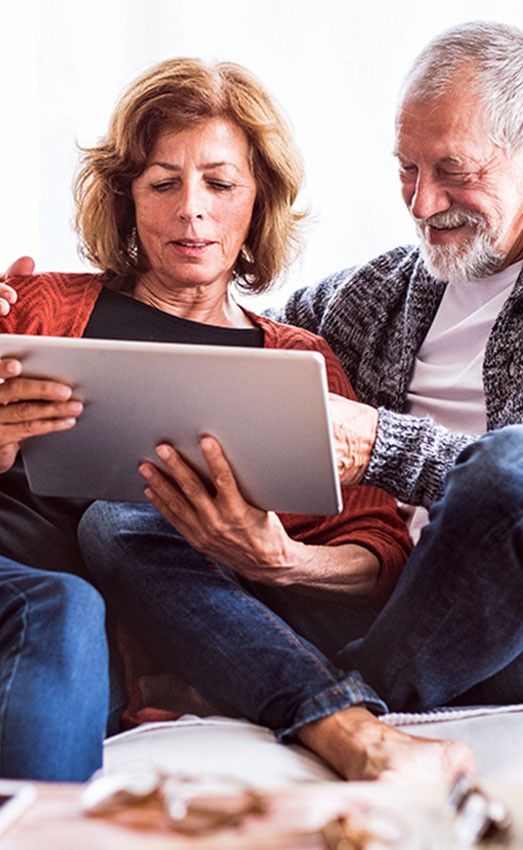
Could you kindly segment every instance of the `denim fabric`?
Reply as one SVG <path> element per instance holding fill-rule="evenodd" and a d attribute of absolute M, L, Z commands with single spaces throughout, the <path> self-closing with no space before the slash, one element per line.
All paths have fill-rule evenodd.
<path fill-rule="evenodd" d="M 282 740 L 290 737 L 301 725 L 353 704 L 363 704 L 376 713 L 386 710 L 418 710 L 454 702 L 505 703 L 523 700 L 523 426 L 512 426 L 490 433 L 466 449 L 447 478 L 444 497 L 431 509 L 431 520 L 409 560 L 395 593 L 380 614 L 327 604 L 295 591 L 248 583 L 192 550 L 154 510 L 147 505 L 94 503 L 84 515 L 80 525 L 80 544 L 87 562 L 105 597 L 162 662 L 186 678 L 209 700 L 225 712 L 239 714 L 276 730 Z"/>
<path fill-rule="evenodd" d="M 84 580 L 72 575 L 37 570 L 0 557 L 0 775 L 4 777 L 54 781 L 84 781 L 101 766 L 103 741 L 108 711 L 108 656 L 105 632 L 105 608 L 100 594 Z"/>
<path fill-rule="evenodd" d="M 394 710 L 417 710 L 454 703 L 469 704 L 506 704 L 523 701 L 523 426 L 509 426 L 489 433 L 463 451 L 447 477 L 443 499 L 435 503 L 430 511 L 430 523 L 425 528 L 393 595 L 363 640 L 342 650 L 336 660 L 341 666 L 354 665 Z"/>
<path fill-rule="evenodd" d="M 187 679 L 208 700 L 225 714 L 240 715 L 273 729 L 282 740 L 292 736 L 297 727 L 355 703 L 363 704 L 378 714 L 387 708 L 358 676 L 334 666 L 329 659 L 338 649 L 366 632 L 376 613 L 370 611 L 354 610 L 321 603 L 306 595 L 241 581 L 231 570 L 212 562 L 191 548 L 155 510 L 148 505 L 96 502 L 84 513 L 79 529 L 79 539 L 87 565 L 108 602 L 165 666 Z"/>

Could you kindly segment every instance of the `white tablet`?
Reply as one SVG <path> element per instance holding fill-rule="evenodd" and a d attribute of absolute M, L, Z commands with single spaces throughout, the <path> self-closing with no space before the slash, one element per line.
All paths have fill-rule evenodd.
<path fill-rule="evenodd" d="M 23 374 L 48 377 L 66 382 L 74 388 L 74 397 L 83 401 L 86 407 L 73 430 L 36 437 L 23 442 L 22 454 L 31 489 L 38 495 L 130 501 L 143 501 L 144 482 L 136 469 L 143 458 L 158 461 L 153 450 L 160 441 L 172 443 L 197 470 L 205 475 L 206 467 L 199 449 L 200 435 L 211 434 L 219 440 L 232 466 L 245 499 L 264 509 L 295 513 L 335 514 L 342 508 L 328 407 L 328 390 L 324 358 L 316 352 L 214 346 L 11 335 L 0 335 L 0 356 L 15 356 L 23 362 Z"/>

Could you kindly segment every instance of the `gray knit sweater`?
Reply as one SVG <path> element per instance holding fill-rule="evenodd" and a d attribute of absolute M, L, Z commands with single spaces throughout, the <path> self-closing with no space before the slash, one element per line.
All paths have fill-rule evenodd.
<path fill-rule="evenodd" d="M 411 504 L 428 506 L 441 495 L 445 476 L 459 454 L 474 438 L 468 435 L 449 431 L 429 418 L 420 419 L 405 413 L 408 387 L 416 354 L 434 318 L 446 285 L 431 278 L 421 260 L 418 247 L 397 248 L 358 268 L 346 269 L 329 277 L 314 287 L 295 292 L 281 311 L 270 311 L 273 318 L 303 327 L 321 335 L 329 342 L 351 381 L 360 400 L 379 409 L 378 435 L 364 482 L 381 486 L 397 498 Z M 523 273 L 496 320 L 486 346 L 483 368 L 488 430 L 523 421 Z"/>

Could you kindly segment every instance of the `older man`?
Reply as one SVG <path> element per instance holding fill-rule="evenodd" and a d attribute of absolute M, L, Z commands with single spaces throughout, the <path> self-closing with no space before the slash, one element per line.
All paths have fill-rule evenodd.
<path fill-rule="evenodd" d="M 356 667 L 392 708 L 414 710 L 451 702 L 506 703 L 523 700 L 523 312 L 523 32 L 503 24 L 478 22 L 455 26 L 432 41 L 414 63 L 402 91 L 397 115 L 396 150 L 403 198 L 416 225 L 421 246 L 396 248 L 366 265 L 337 273 L 312 289 L 303 289 L 292 296 L 280 318 L 322 334 L 334 349 L 364 406 L 336 400 L 336 428 L 342 444 L 340 463 L 344 480 L 380 485 L 409 506 L 414 537 L 430 516 L 392 599 L 359 645 L 349 645 L 338 661 Z"/>

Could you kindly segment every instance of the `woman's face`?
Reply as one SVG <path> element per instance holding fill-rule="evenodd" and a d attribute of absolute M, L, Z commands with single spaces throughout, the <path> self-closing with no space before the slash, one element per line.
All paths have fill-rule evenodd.
<path fill-rule="evenodd" d="M 147 257 L 153 273 L 159 276 L 164 284 L 175 287 L 200 286 L 214 284 L 226 290 L 241 247 L 248 234 L 256 192 L 256 187 L 250 164 L 248 139 L 242 129 L 227 120 L 212 119 L 194 127 L 180 131 L 166 131 L 159 135 L 144 172 L 132 184 L 132 194 L 135 205 L 137 230 L 141 246 Z"/>

